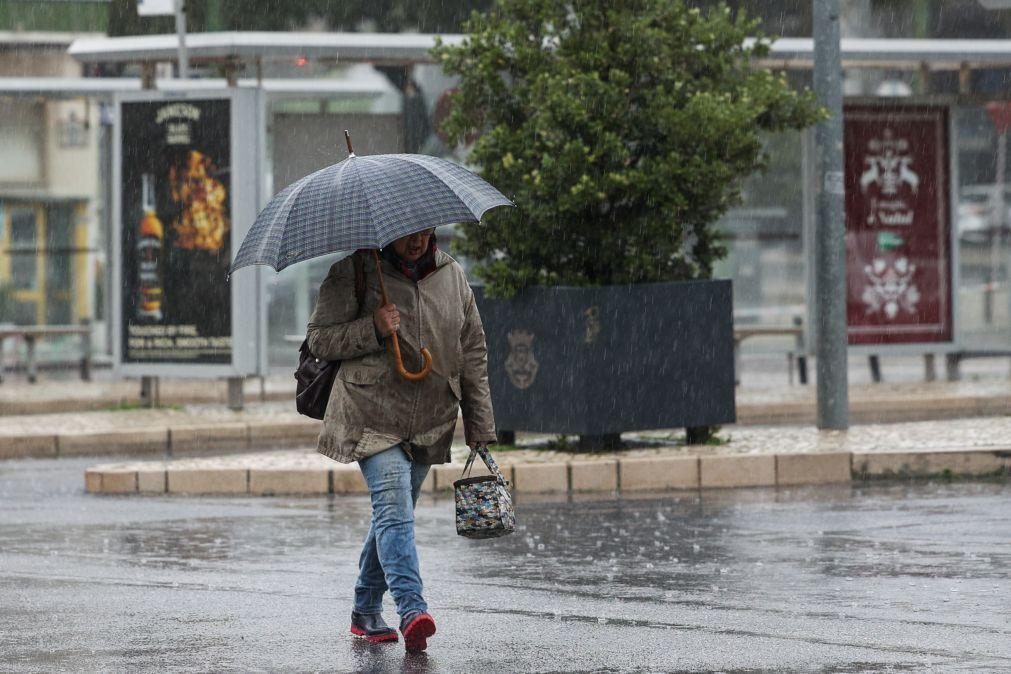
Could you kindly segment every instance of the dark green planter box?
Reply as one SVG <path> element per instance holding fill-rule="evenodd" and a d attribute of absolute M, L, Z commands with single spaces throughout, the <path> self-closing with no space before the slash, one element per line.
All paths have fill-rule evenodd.
<path fill-rule="evenodd" d="M 716 425 L 735 422 L 735 404 L 731 281 L 716 280 L 586 288 L 532 288 L 509 300 L 486 298 L 479 287 L 475 289 L 489 349 L 489 375 L 497 426 L 501 429 L 567 434 L 602 435 L 626 431 Z"/>

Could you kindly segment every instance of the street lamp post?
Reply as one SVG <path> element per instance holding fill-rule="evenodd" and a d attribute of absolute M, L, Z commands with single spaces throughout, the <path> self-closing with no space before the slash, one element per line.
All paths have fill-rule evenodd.
<path fill-rule="evenodd" d="M 814 89 L 819 103 L 829 110 L 829 117 L 818 124 L 815 131 L 817 196 L 815 245 L 816 283 L 815 311 L 817 327 L 817 424 L 819 429 L 845 430 L 849 426 L 847 349 L 845 223 L 843 158 L 842 73 L 840 46 L 840 0 L 813 0 L 814 46 Z"/>
<path fill-rule="evenodd" d="M 178 75 L 180 79 L 188 79 L 188 70 L 189 68 L 188 55 L 186 47 L 186 25 L 185 0 L 175 0 L 175 21 L 179 44 L 178 49 Z"/>

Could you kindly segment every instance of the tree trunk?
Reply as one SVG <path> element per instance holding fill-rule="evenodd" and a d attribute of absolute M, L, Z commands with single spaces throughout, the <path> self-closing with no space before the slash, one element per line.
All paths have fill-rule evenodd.
<path fill-rule="evenodd" d="M 577 449 L 581 452 L 604 451 L 620 450 L 624 448 L 620 434 L 606 434 L 602 435 L 580 435 Z"/>
<path fill-rule="evenodd" d="M 686 428 L 686 444 L 693 445 L 705 444 L 714 434 L 717 428 L 712 426 L 696 426 Z"/>

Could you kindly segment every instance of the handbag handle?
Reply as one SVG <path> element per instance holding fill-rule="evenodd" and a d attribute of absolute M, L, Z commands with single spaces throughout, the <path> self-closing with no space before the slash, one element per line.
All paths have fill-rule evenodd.
<path fill-rule="evenodd" d="M 478 445 L 478 447 L 472 448 L 463 471 L 462 477 L 467 477 L 472 469 L 472 466 L 476 456 L 480 456 L 488 469 L 501 485 L 506 486 L 507 482 L 498 466 L 485 445 Z"/>

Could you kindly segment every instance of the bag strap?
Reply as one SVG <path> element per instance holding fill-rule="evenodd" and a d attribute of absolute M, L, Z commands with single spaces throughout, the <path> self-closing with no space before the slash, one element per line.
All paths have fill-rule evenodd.
<path fill-rule="evenodd" d="M 472 449 L 465 465 L 463 472 L 462 477 L 467 477 L 472 469 L 472 466 L 476 456 L 480 456 L 488 469 L 501 485 L 505 486 L 507 483 L 499 467 L 492 457 L 486 446 L 482 445 L 478 445 L 477 447 Z"/>
<path fill-rule="evenodd" d="M 354 292 L 357 303 L 357 310 L 356 317 L 361 314 L 364 305 L 366 288 L 366 282 L 363 258 L 361 251 L 357 251 L 352 255 L 352 259 L 354 270 Z M 311 352 L 309 348 L 307 339 L 304 339 L 299 348 L 300 358 L 305 358 L 305 354 L 317 360 Z"/>
<path fill-rule="evenodd" d="M 360 251 L 356 251 L 352 256 L 355 279 L 354 291 L 358 306 L 357 314 L 361 314 L 364 304 L 366 286 L 364 264 L 363 257 Z"/>

